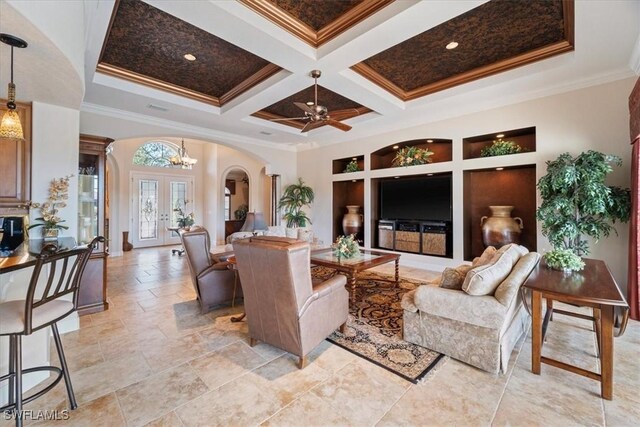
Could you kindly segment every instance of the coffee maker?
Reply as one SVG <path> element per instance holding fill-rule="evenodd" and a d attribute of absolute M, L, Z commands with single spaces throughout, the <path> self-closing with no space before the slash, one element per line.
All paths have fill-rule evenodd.
<path fill-rule="evenodd" d="M 17 216 L 7 216 L 3 217 L 0 217 L 0 229 L 2 229 L 2 239 L 0 242 L 0 251 L 3 255 L 8 252 L 10 253 L 23 243 L 24 239 L 24 218 Z"/>

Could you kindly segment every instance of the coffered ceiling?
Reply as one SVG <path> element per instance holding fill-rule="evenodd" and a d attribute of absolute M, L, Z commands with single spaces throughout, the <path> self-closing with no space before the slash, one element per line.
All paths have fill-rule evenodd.
<path fill-rule="evenodd" d="M 90 16 L 84 110 L 128 111 L 138 115 L 170 121 L 174 126 L 277 144 L 330 144 L 474 111 L 493 105 L 525 99 L 533 94 L 575 87 L 576 81 L 602 82 L 602 76 L 630 77 L 629 60 L 639 33 L 635 15 L 640 9 L 636 1 L 575 3 L 571 0 L 461 0 L 457 1 L 381 0 L 246 0 L 232 1 L 108 0 L 97 4 Z M 308 74 L 315 69 L 322 70 L 318 91 L 318 103 L 328 108 L 331 116 L 353 127 L 348 133 L 328 126 L 315 127 L 311 132 L 299 133 L 306 121 L 296 119 L 302 112 L 292 103 L 313 101 L 313 79 Z M 455 50 L 445 48 L 451 42 L 459 43 Z M 189 53 L 197 58 L 193 62 L 183 57 Z"/>

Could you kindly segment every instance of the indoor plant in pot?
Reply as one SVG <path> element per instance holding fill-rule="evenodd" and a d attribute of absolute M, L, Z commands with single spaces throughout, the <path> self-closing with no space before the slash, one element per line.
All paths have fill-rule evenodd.
<path fill-rule="evenodd" d="M 30 225 L 28 228 L 30 230 L 37 227 L 43 227 L 42 237 L 46 240 L 56 240 L 58 236 L 59 231 L 63 229 L 68 229 L 69 227 L 61 224 L 64 220 L 59 215 L 60 210 L 67 206 L 69 186 L 69 180 L 74 175 L 70 175 L 60 178 L 55 178 L 51 180 L 49 188 L 49 196 L 46 202 L 42 203 L 29 203 L 29 208 L 40 208 L 41 216 L 34 219 L 44 222 Z"/>
<path fill-rule="evenodd" d="M 557 159 L 547 162 L 547 174 L 538 181 L 537 185 L 543 202 L 536 212 L 537 219 L 542 222 L 542 234 L 547 237 L 554 249 L 551 253 L 561 249 L 569 250 L 579 257 L 589 254 L 589 244 L 586 237 L 591 237 L 597 242 L 600 238 L 609 236 L 612 231 L 617 233 L 613 225 L 616 221 L 628 222 L 630 214 L 630 190 L 605 184 L 606 176 L 613 170 L 612 165 L 620 166 L 622 161 L 619 157 L 590 150 L 574 157 L 567 153 L 561 154 Z"/>
<path fill-rule="evenodd" d="M 294 228 L 306 227 L 307 223 L 312 224 L 303 208 L 305 206 L 310 206 L 314 199 L 314 192 L 312 188 L 308 186 L 303 182 L 302 178 L 298 178 L 298 183 L 290 185 L 286 187 L 278 203 L 278 209 L 284 211 L 283 218 L 286 222 L 286 227 L 290 229 Z M 288 231 L 288 236 L 292 236 L 293 232 L 297 238 L 297 231 L 294 232 Z"/>

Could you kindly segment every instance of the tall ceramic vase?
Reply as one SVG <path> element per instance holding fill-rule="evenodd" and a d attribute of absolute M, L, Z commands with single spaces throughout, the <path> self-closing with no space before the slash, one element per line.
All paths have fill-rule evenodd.
<path fill-rule="evenodd" d="M 346 207 L 348 212 L 344 216 L 342 222 L 342 226 L 344 234 L 345 235 L 355 234 L 356 236 L 363 231 L 363 215 L 359 213 L 360 206 L 356 205 L 348 205 Z"/>
<path fill-rule="evenodd" d="M 485 247 L 492 246 L 499 248 L 510 243 L 520 243 L 520 238 L 523 227 L 523 221 L 520 217 L 511 218 L 511 211 L 515 208 L 512 206 L 489 206 L 491 213 L 491 217 L 483 216 L 480 222 L 482 232 L 482 236 Z"/>

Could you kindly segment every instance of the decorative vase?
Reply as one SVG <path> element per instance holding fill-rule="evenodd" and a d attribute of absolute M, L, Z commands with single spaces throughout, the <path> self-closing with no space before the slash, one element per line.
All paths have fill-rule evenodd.
<path fill-rule="evenodd" d="M 360 206 L 356 205 L 348 205 L 346 207 L 348 212 L 344 216 L 342 221 L 342 225 L 343 231 L 346 236 L 353 234 L 357 235 L 362 232 L 363 224 L 363 215 L 359 213 Z"/>
<path fill-rule="evenodd" d="M 122 248 L 124 252 L 129 251 L 130 251 L 133 249 L 133 245 L 132 244 L 128 242 L 128 238 L 129 232 L 127 231 L 122 231 L 123 235 Z"/>
<path fill-rule="evenodd" d="M 45 227 L 42 234 L 44 241 L 57 241 L 59 233 L 59 229 L 55 228 L 47 228 Z"/>
<path fill-rule="evenodd" d="M 491 217 L 483 216 L 480 222 L 482 233 L 482 237 L 485 247 L 492 246 L 499 248 L 510 243 L 520 243 L 520 237 L 523 227 L 523 223 L 522 219 L 518 217 L 512 218 L 511 213 L 515 206 L 489 206 L 491 213 Z"/>

